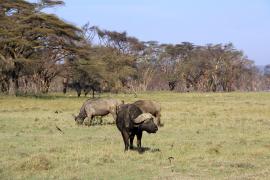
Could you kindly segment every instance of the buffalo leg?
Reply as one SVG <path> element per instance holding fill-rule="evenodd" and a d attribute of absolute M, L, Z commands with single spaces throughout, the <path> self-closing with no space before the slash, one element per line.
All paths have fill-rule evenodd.
<path fill-rule="evenodd" d="M 130 149 L 133 149 L 133 142 L 135 134 L 131 134 L 130 137 Z"/>
<path fill-rule="evenodd" d="M 157 122 L 158 127 L 159 126 L 162 126 L 160 119 L 161 115 L 159 112 L 156 114 Z"/>
<path fill-rule="evenodd" d="M 93 100 L 95 97 L 95 91 L 96 90 L 92 89 L 92 96 Z"/>
<path fill-rule="evenodd" d="M 141 150 L 141 142 L 142 136 L 142 132 L 138 132 L 137 135 L 137 146 L 139 150 L 140 152 Z"/>
<path fill-rule="evenodd" d="M 91 116 L 89 124 L 89 126 L 91 126 L 93 121 L 94 116 Z"/>
<path fill-rule="evenodd" d="M 89 122 L 89 126 L 93 125 L 92 124 L 92 121 L 94 117 L 92 111 L 86 111 L 87 118 Z M 90 120 L 89 121 L 89 119 L 90 119 Z"/>
<path fill-rule="evenodd" d="M 80 88 L 76 88 L 77 96 L 80 97 L 81 93 L 81 89 Z"/>
<path fill-rule="evenodd" d="M 129 136 L 127 132 L 126 131 L 122 131 L 124 132 L 121 132 L 125 146 L 125 151 L 127 151 L 129 146 Z"/>

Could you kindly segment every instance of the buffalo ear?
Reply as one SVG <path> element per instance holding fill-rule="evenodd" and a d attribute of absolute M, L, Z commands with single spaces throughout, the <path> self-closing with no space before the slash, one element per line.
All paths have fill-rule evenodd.
<path fill-rule="evenodd" d="M 117 117 L 120 109 L 120 105 L 118 105 L 115 107 L 115 112 Z"/>
<path fill-rule="evenodd" d="M 117 110 L 117 106 L 113 106 L 109 107 L 109 109 L 111 112 L 115 112 L 116 114 Z"/>

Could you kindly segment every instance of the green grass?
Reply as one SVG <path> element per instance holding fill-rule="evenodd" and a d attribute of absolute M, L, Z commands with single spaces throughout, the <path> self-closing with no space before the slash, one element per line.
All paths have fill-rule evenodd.
<path fill-rule="evenodd" d="M 153 99 L 161 103 L 162 109 L 162 121 L 165 125 L 155 134 L 143 133 L 142 146 L 146 148 L 144 153 L 140 154 L 136 151 L 130 151 L 125 153 L 121 135 L 116 126 L 109 123 L 113 122 L 111 115 L 104 118 L 104 125 L 98 125 L 90 127 L 78 127 L 74 122 L 71 114 L 77 114 L 80 107 L 86 98 L 77 98 L 73 95 L 62 96 L 61 94 L 53 94 L 49 96 L 33 97 L 22 97 L 0 96 L 0 179 L 111 179 L 268 179 L 270 175 L 270 93 L 191 93 L 151 92 L 139 94 L 137 99 L 132 95 L 125 94 L 111 95 L 113 97 L 125 100 L 125 102 L 133 102 L 138 99 Z M 61 128 L 64 134 L 57 130 L 56 126 Z M 106 94 L 102 96 L 110 96 Z"/>

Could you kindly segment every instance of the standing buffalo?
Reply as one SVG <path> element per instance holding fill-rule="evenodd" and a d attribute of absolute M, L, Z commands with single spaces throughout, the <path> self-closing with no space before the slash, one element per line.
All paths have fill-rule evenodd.
<path fill-rule="evenodd" d="M 134 104 L 141 109 L 143 113 L 149 113 L 156 117 L 156 123 L 158 126 L 162 126 L 160 119 L 161 115 L 161 108 L 160 104 L 154 101 L 150 100 L 139 100 L 133 103 Z"/>
<path fill-rule="evenodd" d="M 85 118 L 88 117 L 92 118 L 91 119 L 91 120 L 96 116 L 104 116 L 110 113 L 111 113 L 114 119 L 116 119 L 116 107 L 124 103 L 121 101 L 116 99 L 108 98 L 103 98 L 105 99 L 88 100 L 83 104 L 80 110 L 80 112 L 76 117 L 75 115 L 75 120 L 78 124 L 82 124 L 83 123 Z M 91 122 L 90 123 L 91 125 Z"/>
<path fill-rule="evenodd" d="M 149 133 L 156 133 L 158 129 L 157 125 L 154 122 L 154 118 L 155 118 L 152 114 L 148 113 L 143 113 L 141 109 L 139 109 L 136 105 L 132 104 L 125 104 L 117 107 L 117 112 L 116 125 L 120 132 L 121 132 L 125 146 L 125 151 L 129 149 L 127 148 L 133 149 L 133 141 L 135 134 L 137 137 L 137 146 L 139 149 L 140 152 L 141 150 L 141 146 L 142 132 L 145 131 Z M 130 143 L 129 145 L 129 141 L 130 139 Z"/>

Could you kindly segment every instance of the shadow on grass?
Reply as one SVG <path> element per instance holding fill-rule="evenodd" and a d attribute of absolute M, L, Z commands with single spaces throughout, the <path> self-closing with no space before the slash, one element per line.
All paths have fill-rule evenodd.
<path fill-rule="evenodd" d="M 107 93 L 103 93 L 99 96 L 96 96 L 93 98 L 92 95 L 85 95 L 87 96 L 82 95 L 79 97 L 75 94 L 65 94 L 58 92 L 60 93 L 52 93 L 44 94 L 40 93 L 36 94 L 32 93 L 17 93 L 16 96 L 17 97 L 37 98 L 38 99 L 49 99 L 47 100 L 56 99 L 87 99 L 97 99 L 101 98 L 110 97 L 113 95 L 117 95 L 114 93 L 109 94 Z M 0 94 L 0 98 L 3 97 L 5 96 Z"/>
<path fill-rule="evenodd" d="M 113 122 L 103 122 L 101 123 L 93 123 L 90 125 L 88 126 L 101 126 L 110 125 L 114 125 L 117 123 Z"/>
<path fill-rule="evenodd" d="M 49 100 L 56 99 L 78 99 L 78 97 L 76 96 L 70 96 L 58 94 L 57 95 L 47 94 L 17 94 L 16 97 L 34 98 L 39 99 Z M 83 99 L 89 99 L 89 97 L 83 97 L 85 96 L 81 97 Z"/>
<path fill-rule="evenodd" d="M 144 154 L 146 152 L 152 152 L 150 153 L 160 152 L 160 149 L 159 148 L 155 148 L 143 147 L 139 148 L 137 147 L 133 147 L 133 149 L 128 149 L 131 151 L 136 151 L 140 154 Z"/>
<path fill-rule="evenodd" d="M 114 121 L 112 122 L 102 118 L 101 116 L 97 116 L 92 119 L 93 120 L 88 119 L 84 121 L 84 125 L 87 126 L 101 126 L 110 125 L 114 125 L 117 123 Z"/>

